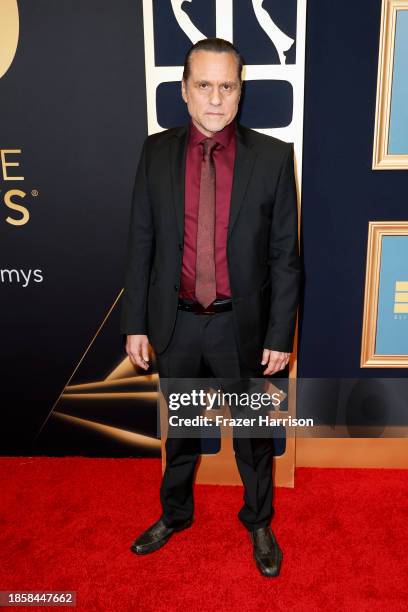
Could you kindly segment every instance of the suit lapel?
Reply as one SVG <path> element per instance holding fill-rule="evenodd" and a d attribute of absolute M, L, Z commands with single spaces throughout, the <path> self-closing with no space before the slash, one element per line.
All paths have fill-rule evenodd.
<path fill-rule="evenodd" d="M 245 128 L 236 122 L 236 151 L 233 180 L 231 195 L 228 235 L 229 240 L 234 225 L 237 219 L 239 211 L 244 199 L 247 187 L 253 168 L 256 157 L 256 153 L 247 141 Z M 185 171 L 188 136 L 188 125 L 175 129 L 174 137 L 170 140 L 169 153 L 172 183 L 173 201 L 181 243 L 183 242 L 184 232 L 184 209 L 185 187 Z"/>
<path fill-rule="evenodd" d="M 236 151 L 230 207 L 230 211 L 228 231 L 228 239 L 230 238 L 233 228 L 238 216 L 240 208 L 243 202 L 248 184 L 256 157 L 256 153 L 251 147 L 247 141 L 246 135 L 244 127 L 237 123 L 236 126 Z"/>
<path fill-rule="evenodd" d="M 173 201 L 181 243 L 183 242 L 184 232 L 184 209 L 185 187 L 185 169 L 188 135 L 188 125 L 177 129 L 174 136 L 170 141 L 169 150 L 171 174 L 172 181 Z"/>

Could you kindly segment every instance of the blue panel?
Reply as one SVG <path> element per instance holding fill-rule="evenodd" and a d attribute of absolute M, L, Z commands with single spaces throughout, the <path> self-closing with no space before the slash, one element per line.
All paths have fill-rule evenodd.
<path fill-rule="evenodd" d="M 238 117 L 239 121 L 251 128 L 270 128 L 283 127 L 291 123 L 293 108 L 293 87 L 288 81 L 261 81 L 248 81 L 244 83 L 244 90 Z M 165 128 L 185 124 L 189 119 L 186 105 L 182 99 L 180 82 L 167 82 L 159 85 L 156 94 L 158 124 Z"/>
<path fill-rule="evenodd" d="M 187 109 L 187 107 L 181 96 L 181 84 L 178 80 L 177 82 L 168 82 L 160 84 L 157 88 L 156 95 L 157 120 L 160 126 L 167 129 L 176 126 L 183 125 L 189 122 L 190 118 Z"/>
<path fill-rule="evenodd" d="M 153 0 L 153 6 L 155 58 L 155 66 L 175 66 L 184 65 L 184 58 L 187 51 L 192 45 L 192 43 L 178 23 L 174 13 L 170 0 Z M 181 7 L 195 27 L 203 33 L 204 37 L 212 37 L 216 35 L 215 24 L 215 0 L 194 0 L 194 2 L 184 2 Z"/>
<path fill-rule="evenodd" d="M 201 453 L 211 455 L 209 454 L 214 454 L 218 453 L 221 449 L 221 438 L 219 435 L 218 437 L 208 438 L 203 437 L 200 442 L 201 444 Z M 218 429 L 220 434 L 220 431 L 217 426 L 217 431 Z"/>
<path fill-rule="evenodd" d="M 376 342 L 375 353 L 379 355 L 395 354 L 400 355 L 408 355 L 408 314 L 394 314 L 396 281 L 408 281 L 408 236 L 384 236 L 382 240 L 382 246 L 378 310 Z"/>
<path fill-rule="evenodd" d="M 397 17 L 395 41 L 392 93 L 390 116 L 389 144 L 388 153 L 393 154 L 408 154 L 408 10 L 397 10 Z"/>
<path fill-rule="evenodd" d="M 259 4 L 269 26 L 268 31 L 264 30 L 257 18 L 251 0 L 233 0 L 233 41 L 243 56 L 245 63 L 252 64 L 280 64 L 277 48 L 284 37 L 279 31 L 295 40 L 296 36 L 296 0 L 287 0 L 280 2 L 273 0 L 264 0 Z M 153 0 L 153 12 L 155 39 L 155 62 L 157 66 L 166 66 L 183 65 L 185 54 L 192 43 L 177 21 L 170 0 Z M 204 37 L 212 37 L 216 35 L 215 6 L 215 0 L 195 0 L 191 2 L 184 1 L 181 6 L 182 10 Z M 287 64 L 294 64 L 296 57 L 296 40 L 285 53 Z"/>
<path fill-rule="evenodd" d="M 286 437 L 284 437 L 283 432 L 283 428 L 281 427 L 277 427 L 276 430 L 276 435 L 282 437 L 277 437 L 273 438 L 273 452 L 274 456 L 280 456 L 284 454 L 286 450 Z"/>
<path fill-rule="evenodd" d="M 213 454 L 217 454 L 221 449 L 221 437 L 215 438 L 201 438 L 201 453 L 209 455 Z M 286 439 L 284 435 L 284 429 L 281 427 L 276 427 L 276 435 L 280 437 L 273 438 L 273 452 L 274 456 L 280 456 L 284 454 L 286 450 Z"/>
<path fill-rule="evenodd" d="M 238 120 L 250 128 L 276 128 L 288 126 L 292 120 L 293 112 L 293 87 L 289 82 L 280 80 L 260 80 L 258 81 L 248 81 L 244 82 L 243 98 L 241 102 L 238 116 Z"/>
<path fill-rule="evenodd" d="M 246 64 L 280 64 L 276 47 L 271 38 L 258 22 L 251 0 L 235 0 L 233 4 L 234 43 L 240 51 Z M 296 40 L 296 20 L 297 16 L 296 0 L 287 0 L 278 2 L 274 0 L 264 0 L 261 5 L 272 21 L 271 30 L 275 30 L 273 24 L 286 35 Z M 296 56 L 296 41 L 285 54 L 287 64 L 294 64 Z M 278 44 L 280 37 L 273 37 Z"/>

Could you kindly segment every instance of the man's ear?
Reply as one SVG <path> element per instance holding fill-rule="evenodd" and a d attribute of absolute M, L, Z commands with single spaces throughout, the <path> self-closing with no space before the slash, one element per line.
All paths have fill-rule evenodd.
<path fill-rule="evenodd" d="M 186 84 L 184 80 L 185 79 L 182 79 L 181 84 L 181 94 L 183 99 L 185 103 L 187 103 L 187 99 Z"/>

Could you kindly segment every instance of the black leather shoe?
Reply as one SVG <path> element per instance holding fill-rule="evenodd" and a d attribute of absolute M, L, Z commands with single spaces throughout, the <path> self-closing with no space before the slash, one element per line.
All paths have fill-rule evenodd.
<path fill-rule="evenodd" d="M 157 550 L 166 544 L 174 532 L 180 531 L 190 527 L 193 521 L 190 519 L 179 526 L 175 527 L 167 527 L 161 519 L 160 519 L 140 535 L 133 543 L 130 548 L 131 551 L 139 555 L 151 553 Z"/>
<path fill-rule="evenodd" d="M 270 527 L 260 528 L 250 532 L 250 536 L 253 543 L 253 551 L 255 560 L 258 568 L 262 575 L 269 577 L 274 577 L 279 575 L 280 568 L 283 557 L 283 554 Z"/>

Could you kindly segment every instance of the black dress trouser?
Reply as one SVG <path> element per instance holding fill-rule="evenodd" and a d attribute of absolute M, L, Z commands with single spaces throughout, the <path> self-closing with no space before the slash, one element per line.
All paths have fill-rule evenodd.
<path fill-rule="evenodd" d="M 159 376 L 167 379 L 180 378 L 198 378 L 210 370 L 214 377 L 222 379 L 235 379 L 255 377 L 262 378 L 262 367 L 257 371 L 251 370 L 243 363 L 239 354 L 234 331 L 232 311 L 223 312 L 210 315 L 197 315 L 191 312 L 178 310 L 176 323 L 172 338 L 166 350 L 157 356 Z M 273 438 L 237 437 L 234 431 L 233 444 L 237 466 L 244 486 L 244 504 L 237 516 L 248 530 L 267 526 L 273 516 L 272 495 L 273 485 L 272 478 Z M 163 512 L 161 518 L 167 526 L 174 527 L 192 518 L 194 509 L 193 488 L 195 469 L 201 450 L 201 441 L 199 437 L 194 438 L 168 437 L 166 441 L 166 467 L 161 484 L 160 495 Z"/>

